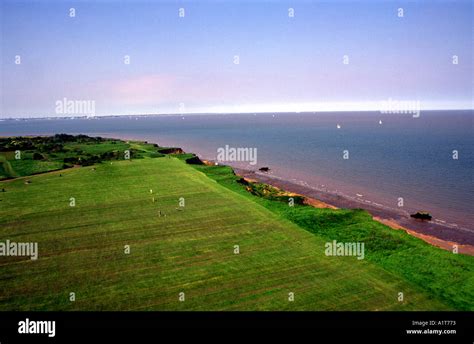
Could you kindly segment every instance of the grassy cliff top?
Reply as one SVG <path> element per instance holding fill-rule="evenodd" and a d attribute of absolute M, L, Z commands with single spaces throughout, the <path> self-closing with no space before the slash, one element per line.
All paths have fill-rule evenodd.
<path fill-rule="evenodd" d="M 473 258 L 468 256 L 454 255 L 372 221 L 362 211 L 319 209 L 297 204 L 290 208 L 286 202 L 249 192 L 227 166 L 187 165 L 184 160 L 188 155 L 162 155 L 158 146 L 145 143 L 105 139 L 97 142 L 67 141 L 55 158 L 32 147 L 29 154 L 37 152 L 47 155 L 46 159 L 74 158 L 73 151 L 94 155 L 132 149 L 137 152 L 130 159 L 114 158 L 101 160 L 92 165 L 0 181 L 0 194 L 0 241 L 37 242 L 39 250 L 38 260 L 19 257 L 0 256 L 0 310 L 420 310 L 473 309 Z M 325 244 L 332 241 L 364 241 L 366 248 L 365 258 L 325 256 Z M 75 293 L 75 301 L 70 301 L 70 293 Z M 294 292 L 294 301 L 289 301 L 289 294 Z M 263 190 L 258 185 L 252 190 Z"/>

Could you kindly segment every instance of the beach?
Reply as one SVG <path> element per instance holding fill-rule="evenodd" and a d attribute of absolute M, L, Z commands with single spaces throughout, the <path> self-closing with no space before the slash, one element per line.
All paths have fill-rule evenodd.
<path fill-rule="evenodd" d="M 283 190 L 301 195 L 308 198 L 307 204 L 317 207 L 324 208 L 335 208 L 362 209 L 366 210 L 373 216 L 374 220 L 378 221 L 396 230 L 404 230 L 409 234 L 419 238 L 432 245 L 448 250 L 452 251 L 455 245 L 457 245 L 458 252 L 463 254 L 474 255 L 474 233 L 466 229 L 454 228 L 428 221 L 422 221 L 413 219 L 403 211 L 396 211 L 390 208 L 372 204 L 359 200 L 353 199 L 340 195 L 333 194 L 316 189 L 308 185 L 304 185 L 273 176 L 270 173 L 234 168 L 235 173 L 244 178 L 271 185 Z"/>

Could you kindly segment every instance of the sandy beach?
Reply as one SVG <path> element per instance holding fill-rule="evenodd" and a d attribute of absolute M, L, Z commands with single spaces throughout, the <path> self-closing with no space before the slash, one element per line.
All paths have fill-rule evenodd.
<path fill-rule="evenodd" d="M 463 254 L 474 255 L 474 232 L 463 228 L 453 228 L 429 221 L 420 221 L 407 216 L 405 212 L 379 206 L 318 190 L 306 185 L 302 185 L 273 176 L 269 173 L 247 170 L 234 167 L 236 174 L 245 178 L 272 185 L 272 186 L 307 197 L 307 204 L 321 208 L 345 208 L 354 209 L 359 208 L 367 210 L 373 217 L 376 220 L 396 230 L 404 230 L 409 234 L 425 241 L 433 245 L 447 250 L 452 251 L 456 244 L 458 247 L 458 252 Z"/>

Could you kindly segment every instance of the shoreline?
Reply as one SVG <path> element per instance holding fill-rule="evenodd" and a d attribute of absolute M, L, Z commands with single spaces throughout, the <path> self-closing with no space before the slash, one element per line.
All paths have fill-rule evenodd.
<path fill-rule="evenodd" d="M 411 187 L 407 193 L 407 184 L 402 180 L 399 191 L 395 181 L 389 180 L 390 186 L 386 189 L 382 187 L 374 187 L 370 181 L 363 183 L 359 180 L 356 184 L 350 177 L 339 178 L 339 173 L 328 176 L 324 168 L 320 171 L 304 167 L 298 168 L 280 160 L 273 153 L 263 164 L 272 168 L 268 175 L 319 190 L 323 192 L 341 196 L 358 202 L 358 206 L 364 208 L 370 205 L 387 210 L 396 212 L 396 218 L 401 217 L 409 218 L 409 215 L 421 210 L 428 210 L 433 216 L 432 223 L 439 224 L 441 229 L 450 228 L 470 237 L 470 241 L 464 242 L 474 246 L 474 218 L 471 209 L 469 195 L 464 188 L 461 195 L 455 194 L 452 198 L 448 197 L 449 193 L 439 193 L 445 189 L 447 184 L 440 185 L 441 189 L 434 185 L 429 193 L 425 193 L 425 188 Z M 216 160 L 215 150 L 212 145 L 208 144 L 206 139 L 189 139 L 164 133 L 163 135 L 123 132 L 112 132 L 105 130 L 77 130 L 65 131 L 71 134 L 82 134 L 127 140 L 157 142 L 162 146 L 181 147 L 184 151 L 194 153 L 200 158 L 212 160 Z M 256 170 L 256 166 L 243 163 L 223 162 L 234 168 L 250 170 Z M 406 207 L 398 207 L 396 202 L 395 195 L 403 196 L 406 200 Z M 53 135 L 57 132 L 49 130 L 39 134 L 26 131 L 30 135 L 42 136 L 47 135 Z M 10 131 L 2 135 L 14 136 Z M 383 170 L 377 172 L 383 176 Z M 21 135 L 25 134 L 24 130 Z M 430 195 L 434 195 L 431 199 Z"/>
<path fill-rule="evenodd" d="M 458 253 L 474 256 L 474 234 L 468 235 L 464 234 L 460 228 L 452 228 L 432 222 L 422 222 L 406 216 L 403 212 L 399 212 L 386 207 L 383 208 L 351 199 L 343 196 L 329 193 L 264 173 L 239 168 L 231 166 L 237 175 L 246 179 L 268 184 L 274 187 L 303 196 L 307 199 L 306 204 L 319 208 L 329 208 L 336 209 L 340 208 L 355 209 L 363 209 L 367 211 L 372 215 L 373 219 L 395 230 L 403 230 L 410 235 L 418 238 L 434 246 L 447 250 L 452 251 L 454 245 L 458 245 Z"/>
<path fill-rule="evenodd" d="M 372 215 L 373 219 L 395 230 L 403 230 L 410 235 L 418 238 L 434 246 L 451 251 L 453 250 L 453 245 L 458 245 L 458 252 L 464 254 L 474 256 L 474 231 L 458 227 L 451 227 L 435 222 L 422 222 L 411 218 L 406 211 L 400 211 L 373 203 L 369 203 L 349 198 L 339 194 L 335 194 L 317 189 L 313 188 L 307 184 L 302 185 L 286 179 L 277 177 L 270 174 L 246 169 L 226 164 L 233 169 L 236 174 L 246 179 L 267 184 L 285 191 L 301 195 L 307 199 L 306 204 L 316 207 L 338 209 L 336 208 L 363 209 L 367 211 Z M 134 140 L 141 141 L 144 139 L 137 137 L 133 138 L 125 135 L 116 135 L 108 133 L 102 133 L 101 137 L 115 138 L 132 141 Z M 213 165 L 215 163 L 212 159 L 208 159 L 201 157 L 200 159 Z"/>
<path fill-rule="evenodd" d="M 250 181 L 268 184 L 284 191 L 303 196 L 305 199 L 305 204 L 318 208 L 327 208 L 336 209 L 340 208 L 353 209 L 363 209 L 369 212 L 374 220 L 379 222 L 395 230 L 403 230 L 410 235 L 418 238 L 434 246 L 451 251 L 453 250 L 453 245 L 458 245 L 458 253 L 474 256 L 474 231 L 460 227 L 452 227 L 431 221 L 432 222 L 421 221 L 410 218 L 407 211 L 394 209 L 372 202 L 350 198 L 341 194 L 337 194 L 315 188 L 304 182 L 299 183 L 275 176 L 269 173 L 250 170 L 226 164 L 234 170 L 235 174 Z M 108 133 L 101 133 L 99 136 L 110 139 L 117 139 L 125 141 L 138 141 L 159 144 L 149 140 L 137 137 L 132 137 L 124 135 L 116 135 Z M 214 165 L 214 161 L 203 158 L 200 159 L 207 164 Z M 90 136 L 98 136 L 98 133 L 81 133 Z M 20 135 L 25 137 L 32 136 L 49 136 L 54 134 L 46 135 Z"/>

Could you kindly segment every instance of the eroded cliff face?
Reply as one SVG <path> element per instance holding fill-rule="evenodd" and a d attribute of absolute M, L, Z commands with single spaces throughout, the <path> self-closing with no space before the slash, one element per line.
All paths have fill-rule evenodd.
<path fill-rule="evenodd" d="M 200 159 L 199 157 L 195 156 L 192 157 L 187 159 L 186 158 L 186 162 L 187 164 L 200 165 L 204 165 L 204 164 Z"/>
<path fill-rule="evenodd" d="M 170 148 L 165 148 L 159 149 L 159 152 L 163 154 L 183 154 L 185 153 L 181 148 L 177 147 L 172 147 Z"/>

